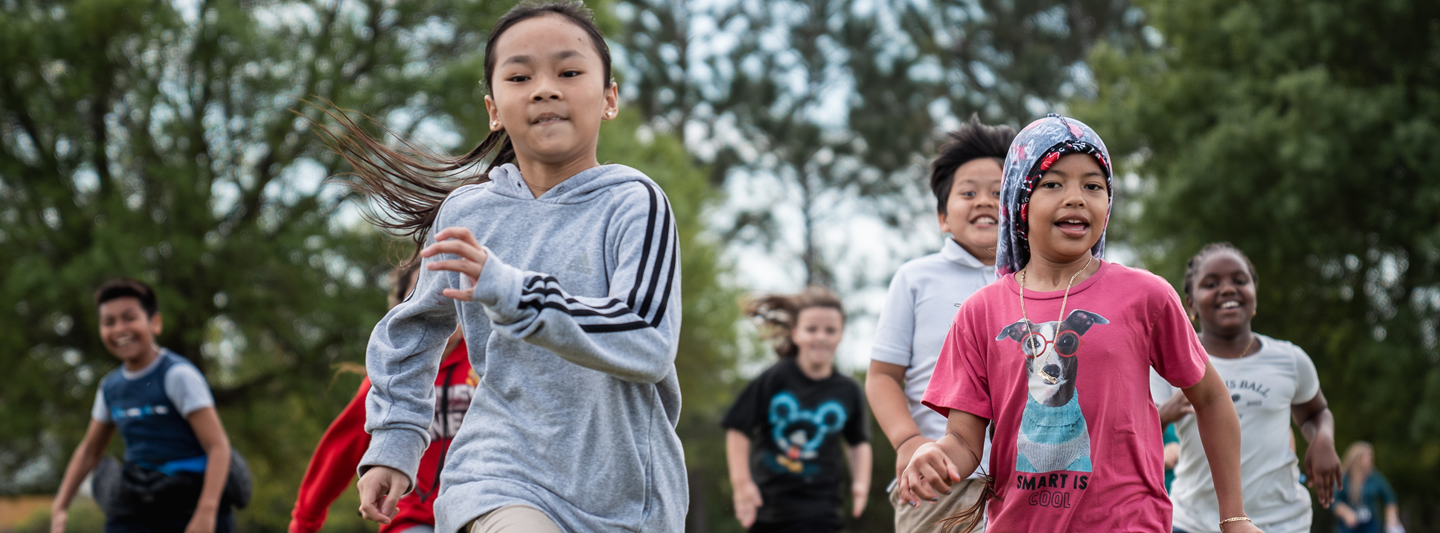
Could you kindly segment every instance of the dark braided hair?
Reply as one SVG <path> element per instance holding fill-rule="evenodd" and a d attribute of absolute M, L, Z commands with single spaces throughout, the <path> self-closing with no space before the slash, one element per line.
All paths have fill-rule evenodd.
<path fill-rule="evenodd" d="M 947 213 L 948 198 L 951 192 L 955 173 L 958 168 L 975 159 L 988 158 L 995 160 L 1003 168 L 1007 150 L 1017 134 L 1013 128 L 1004 125 L 996 126 L 988 126 L 981 123 L 976 115 L 972 114 L 971 118 L 958 129 L 946 135 L 946 140 L 939 149 L 939 154 L 931 165 L 930 186 L 936 198 L 938 213 Z"/>
<path fill-rule="evenodd" d="M 840 298 L 828 289 L 820 286 L 811 286 L 801 293 L 781 295 L 775 294 L 765 295 L 751 300 L 744 306 L 744 312 L 758 323 L 762 338 L 770 342 L 781 358 L 793 358 L 799 354 L 799 349 L 792 340 L 791 335 L 797 325 L 799 315 L 803 310 L 817 307 L 830 308 L 839 311 L 843 321 L 846 315 Z"/>
<path fill-rule="evenodd" d="M 1252 283 L 1258 283 L 1258 276 L 1252 262 L 1244 252 L 1228 242 L 1217 242 L 1204 245 L 1197 254 L 1191 258 L 1187 263 L 1183 281 L 1183 293 L 1187 301 L 1191 300 L 1193 296 L 1194 277 L 1198 272 L 1198 268 L 1204 260 L 1215 253 L 1226 251 L 1234 253 L 1244 260 L 1251 277 Z"/>

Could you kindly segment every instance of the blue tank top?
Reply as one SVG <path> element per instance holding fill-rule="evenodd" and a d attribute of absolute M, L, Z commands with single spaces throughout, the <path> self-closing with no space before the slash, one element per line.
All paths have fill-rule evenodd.
<path fill-rule="evenodd" d="M 159 362 L 154 370 L 142 377 L 132 380 L 124 377 L 121 369 L 114 370 L 101 381 L 104 399 L 112 421 L 116 425 L 125 445 L 125 462 L 159 465 L 176 460 L 202 457 L 206 454 L 189 423 L 170 400 L 164 388 L 165 376 L 172 367 L 189 362 L 167 350 L 162 348 Z"/>

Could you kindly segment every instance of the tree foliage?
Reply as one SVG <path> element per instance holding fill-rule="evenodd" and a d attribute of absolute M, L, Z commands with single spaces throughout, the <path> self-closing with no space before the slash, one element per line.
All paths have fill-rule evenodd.
<path fill-rule="evenodd" d="M 509 3 L 457 1 L 208 1 L 180 3 L 127 0 L 89 0 L 77 2 L 0 2 L 0 245 L 7 251 L 0 263 L 0 352 L 4 386 L 0 391 L 0 493 L 51 490 L 85 427 L 98 379 L 117 364 L 100 343 L 91 292 L 102 280 L 121 275 L 143 279 L 158 288 L 166 329 L 158 341 L 195 362 L 208 377 L 232 443 L 248 457 L 256 478 L 256 499 L 240 520 L 250 528 L 283 529 L 305 464 L 320 434 L 353 393 L 370 328 L 384 311 L 385 273 L 409 250 L 360 222 L 340 188 L 320 180 L 345 170 L 295 112 L 320 121 L 321 116 L 301 99 L 324 100 L 375 118 L 399 134 L 438 149 L 463 149 L 487 132 L 481 81 L 485 32 Z M 679 357 L 688 429 L 728 381 L 716 379 L 732 365 L 736 294 L 719 282 L 727 267 L 703 232 L 702 215 L 715 195 L 679 142 L 662 134 L 636 139 L 638 119 L 626 114 L 603 129 L 601 157 L 645 170 L 668 190 L 681 231 L 685 316 Z M 344 500 L 332 514 L 334 527 L 365 529 Z M 592 5 L 609 24 L 604 4 Z"/>
<path fill-rule="evenodd" d="M 738 180 L 774 198 L 736 209 L 727 235 L 803 263 L 806 283 L 864 285 L 874 280 L 836 278 L 835 264 L 844 259 L 843 238 L 824 237 L 859 211 L 899 228 L 909 228 L 916 219 L 930 217 L 923 177 L 941 130 L 978 111 L 988 121 L 1022 124 L 1089 86 L 1084 56 L 1093 44 L 1107 40 L 1127 47 L 1137 43 L 1143 15 L 1125 0 L 1088 0 L 1079 2 L 960 0 L 924 2 L 893 0 L 865 4 L 830 0 L 800 0 L 721 3 L 701 6 L 682 0 L 635 0 L 620 2 L 624 31 L 618 39 L 637 75 L 626 84 L 651 122 L 663 130 L 680 132 L 697 156 L 711 165 L 717 185 Z M 786 247 L 786 234 L 799 235 L 798 245 Z"/>
<path fill-rule="evenodd" d="M 1433 481 L 1440 463 L 1440 354 L 1436 344 L 1440 305 L 1440 186 L 1429 173 L 1440 161 L 1440 3 L 1424 2 L 1202 0 L 1142 3 L 1166 44 L 1152 52 L 1129 52 L 1103 46 L 1092 58 L 1100 89 L 1097 100 L 1077 104 L 1079 114 L 1105 136 L 1118 161 L 1126 154 L 1143 193 L 1127 224 L 1150 267 L 1177 281 L 1187 258 L 1208 241 L 1232 241 L 1250 255 L 1259 273 L 1257 331 L 1300 344 L 1314 359 L 1336 420 L 1340 452 L 1357 439 L 1375 444 L 1377 467 L 1394 483 L 1409 530 L 1440 530 L 1440 490 Z M 1327 527 L 1331 514 L 1316 507 L 1317 527 Z"/>

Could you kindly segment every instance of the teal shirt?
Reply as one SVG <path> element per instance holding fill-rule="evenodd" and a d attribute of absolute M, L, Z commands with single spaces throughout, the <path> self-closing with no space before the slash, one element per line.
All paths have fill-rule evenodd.
<path fill-rule="evenodd" d="M 1179 442 L 1177 430 L 1174 424 L 1170 424 L 1166 428 L 1163 435 L 1163 444 L 1168 446 L 1170 444 Z M 1166 468 L 1164 484 L 1167 493 L 1170 493 L 1172 482 L 1176 478 L 1173 468 Z"/>
<path fill-rule="evenodd" d="M 1365 479 L 1361 487 L 1351 487 L 1349 475 L 1343 476 L 1341 487 L 1335 494 L 1335 501 L 1347 504 L 1362 517 L 1369 516 L 1370 520 L 1362 520 L 1362 522 L 1375 521 L 1383 521 L 1383 513 L 1385 506 L 1396 504 L 1396 497 L 1392 487 L 1381 473 L 1373 470 Z M 1352 500 L 1356 489 L 1360 490 L 1358 497 Z M 1359 506 L 1354 502 L 1358 500 Z"/>

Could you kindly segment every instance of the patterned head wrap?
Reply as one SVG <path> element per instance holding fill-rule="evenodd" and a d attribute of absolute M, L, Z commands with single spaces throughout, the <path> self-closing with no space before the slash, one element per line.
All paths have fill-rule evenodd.
<path fill-rule="evenodd" d="M 1012 143 L 1004 164 L 996 266 L 998 275 L 1012 274 L 1025 267 L 1031 256 L 1028 240 L 1028 206 L 1033 190 L 1043 173 L 1064 155 L 1078 153 L 1090 154 L 1097 159 L 1107 181 L 1107 192 L 1113 201 L 1113 182 L 1111 159 L 1102 141 L 1092 129 L 1080 121 L 1053 113 L 1030 124 L 1018 134 Z M 1096 258 L 1103 258 L 1105 236 L 1103 232 L 1091 251 Z M 1106 227 L 1111 210 L 1107 210 Z"/>

